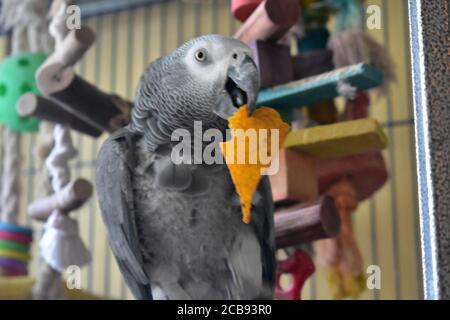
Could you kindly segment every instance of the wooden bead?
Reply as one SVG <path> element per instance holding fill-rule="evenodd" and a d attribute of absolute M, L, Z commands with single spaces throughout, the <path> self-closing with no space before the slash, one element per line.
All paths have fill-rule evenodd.
<path fill-rule="evenodd" d="M 115 129 L 111 125 L 111 121 L 119 116 L 123 113 L 115 102 L 115 97 L 105 93 L 90 83 L 75 74 L 71 68 L 64 68 L 63 65 L 56 63 L 40 69 L 37 75 L 37 79 L 39 87 L 43 93 L 50 96 L 57 101 L 71 109 L 83 122 L 87 123 L 98 130 L 111 132 Z M 133 105 L 128 102 L 129 108 Z"/>
<path fill-rule="evenodd" d="M 263 0 L 232 0 L 231 5 L 231 10 L 235 18 L 241 22 L 243 22 L 247 20 L 247 19 L 258 6 L 262 1 Z"/>
<path fill-rule="evenodd" d="M 277 247 L 281 248 L 293 246 L 321 239 L 334 237 L 339 234 L 340 224 L 339 214 L 335 205 L 333 198 L 329 196 L 323 196 L 317 200 L 282 208 L 276 211 L 275 216 L 275 234 Z"/>
<path fill-rule="evenodd" d="M 53 210 L 59 210 L 65 212 L 70 212 L 82 206 L 91 196 L 93 192 L 93 187 L 91 183 L 84 179 L 77 179 L 67 185 L 60 191 L 44 198 L 38 199 L 29 205 L 27 211 L 30 216 L 35 219 L 41 221 L 46 221 Z"/>
<path fill-rule="evenodd" d="M 90 47 L 91 47 L 95 40 L 95 34 L 88 26 L 83 26 L 79 29 L 75 29 L 70 31 L 64 39 L 60 48 L 51 54 L 41 67 L 44 68 L 49 65 L 53 64 L 58 63 L 64 68 L 70 67 L 76 64 L 83 56 Z"/>
<path fill-rule="evenodd" d="M 298 21 L 300 11 L 299 0 L 286 0 L 282 1 L 278 0 L 265 0 L 259 5 L 234 36 L 236 38 L 244 42 L 247 42 L 255 40 L 269 40 L 276 41 L 282 38 L 293 25 Z"/>
<path fill-rule="evenodd" d="M 71 109 L 57 102 L 44 97 L 38 96 L 32 93 L 27 93 L 21 97 L 16 107 L 20 116 L 32 116 L 42 120 L 68 126 L 72 129 L 82 133 L 87 134 L 93 137 L 99 137 L 103 132 L 80 120 Z"/>

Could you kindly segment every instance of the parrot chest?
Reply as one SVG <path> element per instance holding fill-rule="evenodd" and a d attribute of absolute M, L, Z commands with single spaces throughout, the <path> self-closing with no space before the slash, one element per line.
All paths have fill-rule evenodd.
<path fill-rule="evenodd" d="M 226 167 L 209 176 L 210 183 L 207 195 L 191 196 L 179 192 L 161 189 L 156 183 L 151 169 L 144 169 L 145 165 L 133 176 L 134 196 L 137 229 L 146 268 L 152 282 L 161 287 L 172 298 L 235 298 L 241 295 L 232 293 L 239 290 L 234 282 L 241 276 L 233 272 L 234 267 L 230 265 L 230 255 L 241 256 L 240 247 L 243 242 L 254 244 L 250 254 L 242 252 L 250 268 L 254 265 L 256 279 L 261 279 L 258 271 L 261 267 L 260 248 L 251 226 L 243 223 L 240 206 L 233 205 L 234 189 Z M 259 283 L 250 278 L 248 282 Z M 245 279 L 237 281 L 242 283 Z"/>

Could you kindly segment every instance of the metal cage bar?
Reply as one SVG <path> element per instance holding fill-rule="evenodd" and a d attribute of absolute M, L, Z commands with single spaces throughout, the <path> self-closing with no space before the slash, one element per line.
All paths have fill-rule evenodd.
<path fill-rule="evenodd" d="M 450 221 L 450 194 L 449 190 L 450 182 L 450 88 L 449 65 L 449 5 L 449 0 L 409 0 L 409 6 L 414 100 L 416 141 L 419 195 L 420 217 L 425 299 L 450 299 L 450 235 L 449 231 Z"/>

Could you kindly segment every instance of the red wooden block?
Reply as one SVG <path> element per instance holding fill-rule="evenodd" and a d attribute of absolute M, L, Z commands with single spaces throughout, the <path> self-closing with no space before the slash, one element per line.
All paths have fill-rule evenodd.
<path fill-rule="evenodd" d="M 262 1 L 263 0 L 233 0 L 231 4 L 231 10 L 235 18 L 241 22 L 243 22 L 247 20 L 247 19 Z"/>
<path fill-rule="evenodd" d="M 256 40 L 247 43 L 252 49 L 260 72 L 261 84 L 261 88 L 266 88 L 290 82 L 294 80 L 293 66 L 289 48 L 288 46 L 269 41 Z"/>
<path fill-rule="evenodd" d="M 282 38 L 293 25 L 298 21 L 300 11 L 299 0 L 266 0 L 261 3 L 244 23 L 235 35 L 234 37 L 244 42 L 247 42 L 255 40 L 269 40 L 276 41 Z"/>
<path fill-rule="evenodd" d="M 380 152 L 358 155 L 332 159 L 318 160 L 316 164 L 320 195 L 326 193 L 336 182 L 340 181 L 342 177 L 347 177 L 350 182 L 354 185 L 357 192 L 357 200 L 360 202 L 369 197 L 382 187 L 387 180 L 388 176 L 386 165 L 384 160 Z"/>
<path fill-rule="evenodd" d="M 310 201 L 318 198 L 318 182 L 315 169 L 315 161 L 313 157 L 288 149 L 281 149 L 279 155 L 279 171 L 274 175 L 269 175 L 269 177 L 272 189 L 273 199 L 278 204 L 282 203 Z"/>

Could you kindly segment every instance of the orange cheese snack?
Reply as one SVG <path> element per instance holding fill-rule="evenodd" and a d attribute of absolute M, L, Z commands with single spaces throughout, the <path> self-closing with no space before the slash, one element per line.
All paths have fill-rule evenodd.
<path fill-rule="evenodd" d="M 248 115 L 247 106 L 243 106 L 232 116 L 228 120 L 232 136 L 230 140 L 221 144 L 221 148 L 231 175 L 231 177 L 241 201 L 243 217 L 243 222 L 247 224 L 250 222 L 251 201 L 261 179 L 262 170 L 270 166 L 270 162 L 278 150 L 271 150 L 272 144 L 272 129 L 278 129 L 278 146 L 281 147 L 289 131 L 289 126 L 283 122 L 278 112 L 271 108 L 267 107 L 262 107 L 255 110 L 250 118 Z M 252 139 L 248 138 L 251 134 L 247 136 L 241 135 L 251 132 L 255 133 Z M 262 161 L 261 155 L 266 155 L 266 159 Z M 265 128 L 265 132 L 260 131 Z"/>

